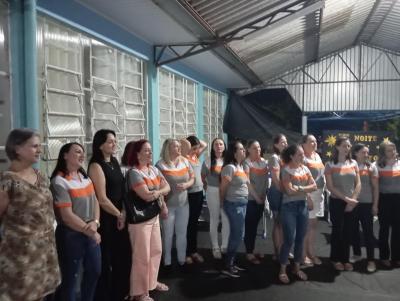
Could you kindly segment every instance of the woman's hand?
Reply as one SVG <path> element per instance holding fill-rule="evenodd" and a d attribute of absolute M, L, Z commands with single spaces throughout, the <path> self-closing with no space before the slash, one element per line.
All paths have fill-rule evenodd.
<path fill-rule="evenodd" d="M 163 219 L 167 219 L 168 217 L 168 209 L 165 203 L 166 202 L 163 202 L 163 206 L 161 208 L 160 217 Z"/>
<path fill-rule="evenodd" d="M 97 232 L 93 234 L 94 235 L 90 237 L 95 241 L 95 242 L 97 245 L 101 243 L 101 237 L 99 233 Z"/>
<path fill-rule="evenodd" d="M 310 196 L 307 194 L 307 196 L 306 201 L 308 210 L 311 211 L 314 209 L 314 204 Z"/>
<path fill-rule="evenodd" d="M 121 211 L 120 215 L 117 218 L 117 229 L 120 230 L 124 229 L 126 220 L 126 216 L 124 211 Z"/>
<path fill-rule="evenodd" d="M 187 183 L 180 183 L 176 185 L 177 191 L 182 192 L 180 191 L 184 191 L 188 188 Z"/>

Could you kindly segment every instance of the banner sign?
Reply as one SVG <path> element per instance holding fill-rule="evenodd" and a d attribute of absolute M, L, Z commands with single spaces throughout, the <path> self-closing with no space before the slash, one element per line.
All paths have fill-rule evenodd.
<path fill-rule="evenodd" d="M 323 138 L 320 145 L 322 158 L 324 162 L 331 160 L 337 137 L 342 136 L 349 137 L 352 146 L 359 143 L 365 144 L 369 148 L 370 160 L 372 162 L 377 160 L 379 146 L 382 142 L 387 141 L 393 141 L 393 136 L 390 132 L 382 131 L 330 131 L 323 131 Z"/>

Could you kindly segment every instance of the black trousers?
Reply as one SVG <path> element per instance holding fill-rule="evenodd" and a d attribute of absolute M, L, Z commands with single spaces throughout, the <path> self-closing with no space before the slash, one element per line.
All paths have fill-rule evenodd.
<path fill-rule="evenodd" d="M 97 284 L 95 296 L 95 301 L 123 301 L 125 296 L 129 295 L 129 284 L 131 265 L 131 257 L 132 255 L 127 226 L 121 231 L 117 229 L 117 219 L 103 212 L 101 226 L 99 229 L 99 233 L 101 236 L 102 266 L 101 274 Z"/>
<path fill-rule="evenodd" d="M 354 210 L 350 212 L 345 212 L 346 202 L 340 199 L 330 198 L 329 205 L 330 214 L 330 218 L 332 223 L 331 242 L 331 252 L 330 257 L 331 261 L 336 262 L 348 263 L 349 261 L 350 244 L 352 237 L 353 228 L 355 217 Z"/>
<path fill-rule="evenodd" d="M 198 222 L 201 212 L 204 198 L 203 191 L 198 191 L 200 192 L 188 193 L 189 209 L 189 217 L 187 229 L 187 254 L 188 256 L 192 254 L 197 252 L 197 242 Z"/>
<path fill-rule="evenodd" d="M 246 214 L 245 221 L 245 231 L 244 242 L 247 253 L 253 253 L 255 246 L 255 241 L 259 222 L 264 210 L 264 204 L 259 204 L 253 200 L 249 200 L 247 204 Z"/>
<path fill-rule="evenodd" d="M 380 193 L 378 215 L 380 227 L 379 234 L 379 240 L 380 260 L 387 260 L 391 259 L 394 261 L 400 261 L 400 194 L 392 194 Z M 389 235 L 390 237 L 390 246 L 389 243 Z M 389 234 L 391 229 L 391 235 Z"/>
<path fill-rule="evenodd" d="M 359 203 L 354 209 L 355 218 L 354 220 L 352 240 L 353 251 L 354 255 L 361 255 L 361 245 L 360 232 L 359 225 L 361 224 L 363 235 L 364 240 L 367 253 L 367 260 L 370 261 L 374 260 L 374 254 L 375 240 L 373 232 L 373 222 L 372 207 L 372 203 Z"/>

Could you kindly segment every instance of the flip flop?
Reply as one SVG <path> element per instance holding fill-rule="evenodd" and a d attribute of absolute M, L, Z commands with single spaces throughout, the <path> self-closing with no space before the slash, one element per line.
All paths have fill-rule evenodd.
<path fill-rule="evenodd" d="M 289 284 L 290 281 L 287 274 L 285 273 L 280 273 L 278 276 L 279 279 L 281 283 L 285 284 Z"/>
<path fill-rule="evenodd" d="M 308 277 L 303 271 L 299 270 L 297 272 L 293 272 L 293 274 L 299 279 L 297 280 L 306 281 L 308 280 Z"/>
<path fill-rule="evenodd" d="M 160 282 L 157 282 L 157 284 L 155 288 L 156 291 L 164 292 L 169 291 L 169 287 L 165 284 Z"/>
<path fill-rule="evenodd" d="M 259 265 L 261 263 L 259 259 L 254 255 L 253 254 L 250 254 L 246 255 L 247 262 L 248 261 L 253 264 L 255 265 Z"/>

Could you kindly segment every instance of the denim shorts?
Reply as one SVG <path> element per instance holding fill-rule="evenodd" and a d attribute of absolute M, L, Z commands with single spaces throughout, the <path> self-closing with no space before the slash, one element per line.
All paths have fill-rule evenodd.
<path fill-rule="evenodd" d="M 275 214 L 280 211 L 281 206 L 282 202 L 282 192 L 273 186 L 271 186 L 269 190 L 267 195 L 270 208 L 274 213 Z"/>

